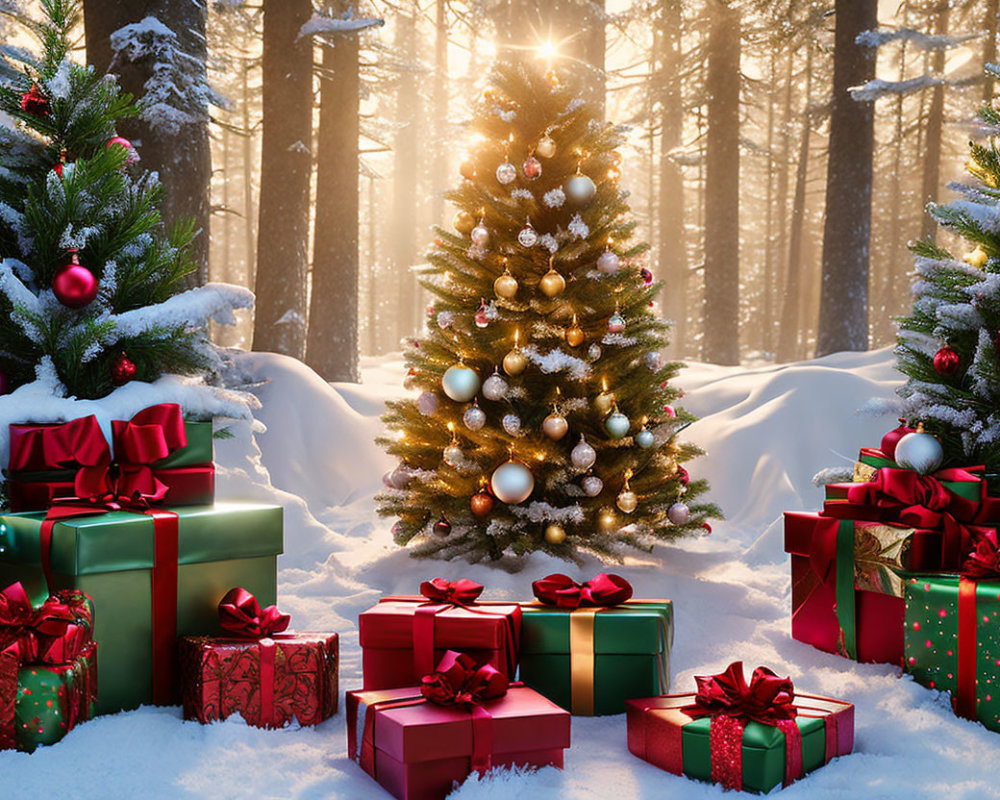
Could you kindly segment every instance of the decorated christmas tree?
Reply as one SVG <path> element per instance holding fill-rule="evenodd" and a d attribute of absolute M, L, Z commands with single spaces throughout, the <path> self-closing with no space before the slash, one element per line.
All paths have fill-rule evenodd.
<path fill-rule="evenodd" d="M 0 125 L 0 395 L 40 379 L 64 395 L 99 399 L 130 380 L 153 381 L 165 373 L 210 374 L 219 366 L 219 357 L 207 337 L 208 320 L 232 321 L 232 309 L 252 305 L 249 291 L 215 284 L 188 290 L 186 280 L 193 267 L 187 248 L 197 233 L 189 221 L 165 230 L 158 209 L 163 190 L 156 176 L 142 172 L 135 147 L 116 133 L 116 121 L 139 113 L 131 97 L 121 92 L 113 75 L 102 75 L 69 59 L 71 37 L 81 15 L 79 0 L 42 0 L 42 19 L 19 18 L 40 43 L 41 55 L 5 45 L 0 56 L 0 107 L 15 123 Z"/>
<path fill-rule="evenodd" d="M 918 278 L 914 286 L 914 304 L 911 314 L 900 321 L 897 367 L 909 378 L 899 391 L 903 399 L 903 413 L 910 424 L 920 423 L 941 442 L 942 454 L 927 437 L 919 471 L 927 471 L 942 462 L 947 466 L 985 464 L 988 472 L 1000 472 L 1000 154 L 995 137 L 1000 135 L 1000 113 L 989 107 L 981 109 L 980 119 L 985 137 L 970 144 L 969 172 L 976 182 L 954 186 L 962 197 L 944 205 L 930 205 L 929 212 L 940 225 L 964 239 L 964 254 L 957 258 L 949 249 L 924 241 L 913 244 Z"/>
<path fill-rule="evenodd" d="M 673 405 L 681 393 L 669 383 L 682 365 L 661 361 L 669 326 L 654 315 L 653 301 L 660 287 L 642 261 L 647 246 L 631 242 L 636 225 L 619 182 L 625 129 L 603 122 L 567 69 L 556 72 L 526 60 L 496 66 L 491 86 L 473 106 L 473 152 L 459 167 L 463 181 L 448 197 L 458 209 L 453 232 L 439 230 L 422 283 L 434 297 L 427 334 L 408 349 L 406 385 L 419 396 L 390 404 L 384 420 L 390 433 L 380 441 L 400 460 L 379 497 L 381 514 L 399 517 L 393 529 L 397 543 L 414 543 L 414 554 L 480 560 L 522 555 L 539 549 L 570 559 L 582 550 L 617 559 L 626 545 L 647 548 L 656 542 L 708 529 L 706 519 L 718 510 L 698 500 L 707 483 L 691 479 L 682 464 L 700 452 L 675 438 L 694 418 Z"/>

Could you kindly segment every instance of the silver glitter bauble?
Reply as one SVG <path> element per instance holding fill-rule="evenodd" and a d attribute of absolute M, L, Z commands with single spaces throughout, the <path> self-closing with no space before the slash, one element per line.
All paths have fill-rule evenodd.
<path fill-rule="evenodd" d="M 660 369 L 662 365 L 662 354 L 658 351 L 650 351 L 645 353 L 643 358 L 645 366 L 652 371 L 656 371 Z"/>
<path fill-rule="evenodd" d="M 486 419 L 486 414 L 478 406 L 474 405 L 465 411 L 463 418 L 463 422 L 468 429 L 474 431 L 478 431 L 485 425 Z"/>
<path fill-rule="evenodd" d="M 534 228 L 529 223 L 518 232 L 518 242 L 524 247 L 529 248 L 534 247 L 538 240 L 538 235 Z"/>
<path fill-rule="evenodd" d="M 584 478 L 581 483 L 582 488 L 585 494 L 589 497 L 594 497 L 600 494 L 603 489 L 603 481 L 597 476 L 590 475 Z"/>
<path fill-rule="evenodd" d="M 596 461 L 596 452 L 592 446 L 586 442 L 585 436 L 581 434 L 580 441 L 571 452 L 571 460 L 574 466 L 580 469 L 589 469 Z"/>
<path fill-rule="evenodd" d="M 516 167 L 511 162 L 504 162 L 496 169 L 496 177 L 499 182 L 504 185 L 507 185 L 511 183 L 516 179 L 517 175 Z"/>
<path fill-rule="evenodd" d="M 594 342 L 588 349 L 588 357 L 593 361 L 601 359 L 602 351 L 599 345 Z"/>
<path fill-rule="evenodd" d="M 432 392 L 423 392 L 417 399 L 417 406 L 418 410 L 421 414 L 426 416 L 434 414 L 438 410 L 439 402 L 437 395 Z"/>
<path fill-rule="evenodd" d="M 597 267 L 600 272 L 607 274 L 614 274 L 618 272 L 620 264 L 620 259 L 614 252 L 607 250 L 598 258 Z"/>
<path fill-rule="evenodd" d="M 508 434 L 513 436 L 520 432 L 521 426 L 521 420 L 516 414 L 510 413 L 504 416 L 502 420 L 502 425 L 504 429 Z"/>
<path fill-rule="evenodd" d="M 505 398 L 509 388 L 507 382 L 499 374 L 495 372 L 483 382 L 482 389 L 482 393 L 484 397 L 492 401 L 499 401 Z"/>
<path fill-rule="evenodd" d="M 475 226 L 470 233 L 471 242 L 481 247 L 485 247 L 489 241 L 489 232 L 485 226 L 480 223 Z"/>
<path fill-rule="evenodd" d="M 667 512 L 668 519 L 675 525 L 683 525 L 690 521 L 690 510 L 688 506 L 680 501 L 670 506 Z"/>

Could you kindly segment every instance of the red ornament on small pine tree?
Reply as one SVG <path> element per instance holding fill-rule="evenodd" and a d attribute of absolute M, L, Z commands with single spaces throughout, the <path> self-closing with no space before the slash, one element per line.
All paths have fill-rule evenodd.
<path fill-rule="evenodd" d="M 33 84 L 30 90 L 21 95 L 20 102 L 20 106 L 23 111 L 34 116 L 41 117 L 47 116 L 50 112 L 50 105 L 49 101 L 41 91 L 37 84 Z"/>
<path fill-rule="evenodd" d="M 77 309 L 87 306 L 96 298 L 99 286 L 97 279 L 90 270 L 80 264 L 76 250 L 70 250 L 70 261 L 59 269 L 53 279 L 52 290 L 59 302 L 68 308 Z"/>
<path fill-rule="evenodd" d="M 951 376 L 955 375 L 959 368 L 960 358 L 957 352 L 948 345 L 944 345 L 933 357 L 933 366 L 938 373 L 944 376 Z"/>
<path fill-rule="evenodd" d="M 111 365 L 111 377 L 114 384 L 120 386 L 125 384 L 133 380 L 136 374 L 136 365 L 128 357 L 125 352 L 122 352 Z"/>
<path fill-rule="evenodd" d="M 124 148 L 127 153 L 126 165 L 130 165 L 139 161 L 140 157 L 135 148 L 129 140 L 123 137 L 117 135 L 108 140 L 105 147 L 110 148 L 114 146 L 119 146 Z"/>

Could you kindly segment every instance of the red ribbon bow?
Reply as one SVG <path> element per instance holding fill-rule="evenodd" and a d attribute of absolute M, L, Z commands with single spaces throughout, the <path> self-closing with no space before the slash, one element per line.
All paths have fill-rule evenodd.
<path fill-rule="evenodd" d="M 469 605 L 474 603 L 484 589 L 483 585 L 467 579 L 462 579 L 452 582 L 442 578 L 436 578 L 430 581 L 421 582 L 420 589 L 421 595 L 436 603 L 449 603 L 455 605 Z"/>
<path fill-rule="evenodd" d="M 847 495 L 849 503 L 874 506 L 882 511 L 884 521 L 895 522 L 911 527 L 942 530 L 942 568 L 957 567 L 963 554 L 967 549 L 973 530 L 968 524 L 980 521 L 991 513 L 992 504 L 967 499 L 948 491 L 941 480 L 982 480 L 974 473 L 982 467 L 942 470 L 932 475 L 921 475 L 909 469 L 883 467 L 879 469 L 873 481 L 850 484 Z"/>
<path fill-rule="evenodd" d="M 83 594 L 74 590 L 62 592 L 47 599 L 38 609 L 34 609 L 22 585 L 18 581 L 0 592 L 0 654 L 11 654 L 21 663 L 63 664 L 75 659 L 89 642 L 91 637 L 91 617 L 87 600 Z"/>
<path fill-rule="evenodd" d="M 421 693 L 428 701 L 443 706 L 476 706 L 486 701 L 503 697 L 507 692 L 509 684 L 507 677 L 490 665 L 481 665 L 472 657 L 466 654 L 448 650 L 444 655 L 434 672 L 423 677 L 421 683 Z"/>
<path fill-rule="evenodd" d="M 555 573 L 532 583 L 533 592 L 537 599 L 545 604 L 567 609 L 574 609 L 582 607 L 605 607 L 618 605 L 630 599 L 634 590 L 627 580 L 617 575 L 602 573 L 583 583 L 577 583 L 567 575 Z"/>
<path fill-rule="evenodd" d="M 721 674 L 710 676 L 695 676 L 698 689 L 694 706 L 684 709 L 690 716 L 725 716 L 752 720 L 773 726 L 780 720 L 793 719 L 796 715 L 793 684 L 790 678 L 780 678 L 769 668 L 762 666 L 755 668 L 749 686 L 745 679 L 742 662 L 734 662 Z"/>
<path fill-rule="evenodd" d="M 75 419 L 63 424 L 48 426 L 11 426 L 11 447 L 9 467 L 11 471 L 87 467 L 96 467 L 110 463 L 110 450 L 95 415 Z"/>
<path fill-rule="evenodd" d="M 996 528 L 977 529 L 973 536 L 973 549 L 968 555 L 962 567 L 962 576 L 973 579 L 993 579 L 1000 578 L 1000 544 Z"/>
<path fill-rule="evenodd" d="M 237 587 L 230 590 L 219 603 L 218 610 L 221 628 L 228 633 L 240 638 L 257 639 L 271 636 L 286 630 L 290 622 L 290 615 L 280 613 L 275 605 L 262 608 L 254 595 L 241 587 Z"/>
<path fill-rule="evenodd" d="M 780 678 L 770 669 L 762 666 L 755 669 L 749 685 L 745 681 L 742 662 L 734 662 L 721 674 L 710 676 L 696 676 L 698 691 L 693 705 L 685 707 L 683 711 L 691 717 L 711 716 L 710 739 L 712 779 L 729 789 L 742 789 L 742 741 L 744 728 L 749 720 L 776 727 L 786 736 L 784 785 L 788 785 L 803 774 L 802 747 L 801 733 L 795 721 L 794 688 L 790 678 Z"/>

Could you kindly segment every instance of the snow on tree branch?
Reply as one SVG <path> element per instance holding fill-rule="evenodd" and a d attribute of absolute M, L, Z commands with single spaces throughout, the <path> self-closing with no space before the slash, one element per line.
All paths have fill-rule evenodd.
<path fill-rule="evenodd" d="M 299 38 L 320 34 L 333 32 L 344 33 L 359 31 L 364 29 L 384 26 L 385 20 L 377 18 L 353 17 L 353 8 L 340 17 L 326 17 L 314 12 L 312 16 L 301 28 L 299 32 Z"/>
<path fill-rule="evenodd" d="M 224 107 L 228 103 L 208 86 L 204 63 L 183 51 L 177 35 L 168 27 L 153 16 L 148 16 L 139 22 L 127 25 L 112 33 L 110 39 L 114 65 L 121 62 L 132 63 L 151 60 L 151 76 L 144 85 L 144 95 L 138 100 L 142 119 L 167 134 L 176 135 L 182 126 L 207 121 L 209 104 Z"/>
<path fill-rule="evenodd" d="M 23 269 L 24 265 L 14 259 L 7 258 L 0 261 L 0 292 L 7 296 L 14 307 L 23 307 L 28 313 L 40 313 L 39 298 L 22 283 L 21 279 L 15 274 L 19 267 Z"/>
<path fill-rule="evenodd" d="M 948 81 L 940 77 L 931 75 L 923 75 L 901 81 L 887 81 L 880 79 L 873 79 L 862 85 L 848 88 L 848 92 L 855 101 L 862 102 L 872 101 L 891 96 L 904 96 L 931 87 L 944 84 Z"/>
<path fill-rule="evenodd" d="M 206 326 L 210 320 L 222 324 L 235 324 L 233 310 L 253 308 L 253 293 L 248 289 L 227 284 L 209 283 L 174 296 L 159 304 L 135 309 L 110 317 L 117 325 L 112 337 L 116 340 L 139 336 L 153 329 L 197 328 Z"/>
<path fill-rule="evenodd" d="M 876 48 L 888 43 L 898 41 L 905 42 L 920 50 L 945 50 L 957 48 L 970 41 L 980 38 L 983 34 L 977 33 L 949 35 L 941 34 L 927 34 L 917 30 L 906 28 L 895 29 L 883 28 L 878 28 L 873 30 L 863 31 L 854 39 L 859 46 Z"/>

